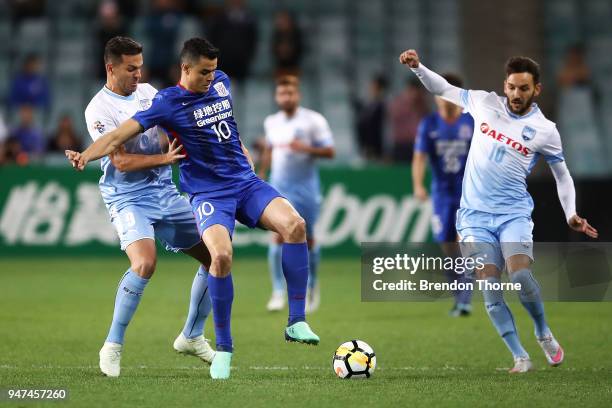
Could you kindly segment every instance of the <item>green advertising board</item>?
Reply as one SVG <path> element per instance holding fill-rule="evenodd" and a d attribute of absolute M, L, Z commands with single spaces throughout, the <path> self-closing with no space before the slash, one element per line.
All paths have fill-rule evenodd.
<path fill-rule="evenodd" d="M 85 172 L 78 173 L 68 167 L 46 167 L 42 166 L 22 167 L 0 167 L 0 256 L 98 255 L 102 256 L 119 254 L 118 239 L 100 195 L 97 183 L 101 172 L 93 166 Z M 430 240 L 430 226 L 431 206 L 429 202 L 422 203 L 412 197 L 410 168 L 381 166 L 360 168 L 338 167 L 320 169 L 323 188 L 323 203 L 316 229 L 318 242 L 325 250 L 327 256 L 358 256 L 360 242 L 418 242 Z M 236 255 L 263 255 L 269 239 L 268 233 L 261 230 L 251 230 L 237 224 L 234 241 Z"/>

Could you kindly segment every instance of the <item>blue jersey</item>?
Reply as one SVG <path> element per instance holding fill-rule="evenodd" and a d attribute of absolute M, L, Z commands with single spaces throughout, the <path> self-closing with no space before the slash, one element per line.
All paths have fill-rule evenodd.
<path fill-rule="evenodd" d="M 427 154 L 432 171 L 432 185 L 431 190 L 433 195 L 449 197 L 459 199 L 461 195 L 462 182 L 474 126 L 474 122 L 470 114 L 464 113 L 453 123 L 449 124 L 437 113 L 433 113 L 422 120 L 419 126 L 416 139 L 415 150 Z"/>
<path fill-rule="evenodd" d="M 187 157 L 180 162 L 180 186 L 183 191 L 191 195 L 204 192 L 221 192 L 226 193 L 240 189 L 241 183 L 258 178 L 250 167 L 247 157 L 243 152 L 237 126 L 233 116 L 233 103 L 230 91 L 230 82 L 228 76 L 221 71 L 217 70 L 212 84 L 207 93 L 193 93 L 180 86 L 169 87 L 158 92 L 148 110 L 136 113 L 133 117 L 145 130 L 157 125 L 164 128 L 170 137 L 175 138 L 182 144 Z"/>

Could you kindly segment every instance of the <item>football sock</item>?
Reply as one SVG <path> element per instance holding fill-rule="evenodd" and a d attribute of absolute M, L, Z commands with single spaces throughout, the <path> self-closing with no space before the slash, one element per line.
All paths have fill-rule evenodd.
<path fill-rule="evenodd" d="M 276 291 L 284 291 L 284 284 L 281 253 L 282 248 L 280 244 L 275 243 L 271 243 L 268 248 L 268 260 L 272 284 L 273 290 Z"/>
<path fill-rule="evenodd" d="M 528 357 L 528 354 L 522 346 L 520 342 L 513 317 L 511 312 L 504 300 L 502 290 L 488 290 L 483 290 L 483 294 L 486 310 L 491 320 L 497 331 L 502 338 L 508 348 L 511 352 L 514 358 L 523 357 Z M 486 279 L 490 283 L 500 283 L 500 279 L 496 277 L 490 277 Z"/>
<path fill-rule="evenodd" d="M 208 286 L 212 305 L 215 330 L 217 351 L 233 352 L 233 347 L 231 333 L 231 310 L 234 294 L 233 282 L 231 273 L 227 277 L 219 278 L 215 277 L 211 274 L 208 274 Z"/>
<path fill-rule="evenodd" d="M 550 335 L 550 330 L 546 322 L 543 303 L 541 298 L 540 287 L 529 269 L 523 269 L 510 274 L 510 279 L 512 283 L 521 283 L 521 289 L 519 293 L 519 298 L 522 304 L 530 315 L 535 325 L 535 335 L 540 338 Z"/>
<path fill-rule="evenodd" d="M 457 304 L 467 305 L 471 303 L 472 295 L 473 290 L 467 289 L 459 290 L 456 297 Z M 457 279 L 459 283 L 469 284 L 470 283 L 474 284 L 474 279 L 468 276 L 467 273 L 458 274 Z"/>
<path fill-rule="evenodd" d="M 470 304 L 472 296 L 472 290 L 468 289 L 459 289 L 452 292 L 455 300 L 455 304 Z M 471 278 L 467 277 L 465 273 L 460 274 L 453 271 L 447 271 L 446 273 L 447 279 L 449 283 L 457 282 L 459 284 L 465 284 L 472 283 L 475 281 Z"/>
<path fill-rule="evenodd" d="M 318 278 L 317 271 L 318 273 L 318 267 L 320 260 L 320 246 L 316 245 L 309 250 L 309 270 L 308 285 L 308 289 L 312 290 L 316 286 Z"/>
<path fill-rule="evenodd" d="M 125 332 L 137 308 L 144 290 L 149 280 L 142 278 L 129 268 L 120 281 L 117 290 L 115 302 L 113 318 L 106 342 L 110 342 L 114 343 L 123 344 Z"/>
<path fill-rule="evenodd" d="M 189 311 L 188 316 L 183 329 L 183 335 L 187 338 L 194 338 L 203 335 L 203 331 L 206 319 L 210 312 L 212 306 L 208 287 L 207 270 L 202 266 L 200 266 L 195 276 L 192 284 Z"/>
<path fill-rule="evenodd" d="M 291 325 L 300 321 L 305 321 L 305 299 L 309 270 L 308 250 L 306 242 L 301 243 L 284 243 L 282 247 L 282 262 L 283 270 L 287 284 L 287 288 L 289 312 L 288 324 Z"/>

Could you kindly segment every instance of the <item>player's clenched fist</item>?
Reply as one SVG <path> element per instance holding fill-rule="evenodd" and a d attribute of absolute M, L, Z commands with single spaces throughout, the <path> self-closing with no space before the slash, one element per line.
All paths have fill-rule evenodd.
<path fill-rule="evenodd" d="M 83 170 L 86 164 L 81 154 L 81 153 L 70 150 L 65 150 L 65 154 L 68 159 L 73 167 L 78 170 Z"/>
<path fill-rule="evenodd" d="M 401 64 L 403 64 L 407 65 L 412 68 L 417 68 L 419 65 L 419 58 L 417 53 L 414 49 L 410 49 L 410 50 L 405 51 L 401 54 L 400 55 L 399 60 Z"/>

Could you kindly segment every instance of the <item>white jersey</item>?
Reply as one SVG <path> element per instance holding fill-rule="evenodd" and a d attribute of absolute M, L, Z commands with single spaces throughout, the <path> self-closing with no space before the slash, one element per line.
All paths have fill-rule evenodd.
<path fill-rule="evenodd" d="M 157 91 L 153 86 L 146 84 L 138 84 L 136 91 L 128 96 L 121 96 L 111 91 L 105 86 L 92 98 L 85 111 L 85 117 L 89 134 L 94 141 L 104 134 L 116 128 L 123 122 L 132 117 L 136 112 L 148 109 Z M 170 187 L 174 188 L 172 180 L 172 171 L 170 166 L 164 166 L 145 170 L 126 172 L 121 172 L 114 167 L 108 156 L 104 156 L 101 161 L 101 168 L 104 173 L 100 179 L 99 184 L 103 199 L 107 206 L 113 204 L 117 206 L 137 199 L 142 196 L 143 190 L 153 188 Z M 157 126 L 134 137 L 124 144 L 127 153 L 140 154 L 160 154 L 162 151 Z"/>
<path fill-rule="evenodd" d="M 272 156 L 270 182 L 276 187 L 282 190 L 301 190 L 306 194 L 319 195 L 319 179 L 316 164 L 316 159 L 311 155 L 292 151 L 289 146 L 292 141 L 297 140 L 311 146 L 318 147 L 328 147 L 334 144 L 332 133 L 327 120 L 319 113 L 303 107 L 298 107 L 294 115 L 290 117 L 284 112 L 280 111 L 267 117 L 264 123 L 265 136 L 267 145 L 272 148 Z"/>
<path fill-rule="evenodd" d="M 531 110 L 523 116 L 516 115 L 509 111 L 506 98 L 499 96 L 493 92 L 461 90 L 461 105 L 474 117 L 474 133 L 467 161 L 462 190 L 461 207 L 496 214 L 523 214 L 530 217 L 533 207 L 533 201 L 527 190 L 526 178 L 541 155 L 549 163 L 563 161 L 561 139 L 554 122 L 546 119 L 536 104 L 532 105 Z"/>

